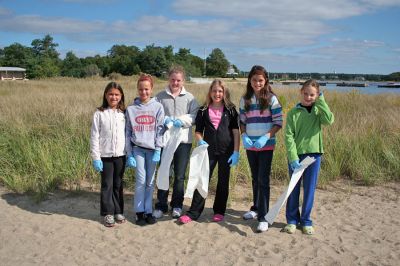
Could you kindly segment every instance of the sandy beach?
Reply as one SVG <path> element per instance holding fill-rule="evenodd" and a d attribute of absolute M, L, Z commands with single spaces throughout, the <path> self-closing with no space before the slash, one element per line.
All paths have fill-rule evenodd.
<path fill-rule="evenodd" d="M 140 227 L 134 224 L 134 215 L 132 211 L 132 195 L 129 191 L 125 194 L 127 223 L 109 229 L 102 225 L 99 215 L 99 193 L 86 191 L 75 193 L 60 190 L 55 192 L 42 202 L 36 204 L 28 195 L 21 195 L 8 191 L 4 187 L 0 187 L 0 237 L 0 251 L 1 265 L 172 265 L 399 265 L 400 257 L 400 216 L 399 201 L 400 189 L 396 183 L 372 187 L 356 186 L 338 182 L 331 185 L 325 190 L 318 189 L 312 217 L 317 233 L 312 236 L 303 235 L 299 229 L 293 236 L 280 231 L 285 224 L 283 208 L 273 225 L 264 233 L 255 233 L 257 221 L 245 221 L 240 217 L 250 206 L 250 189 L 237 185 L 231 192 L 235 201 L 230 202 L 224 223 L 211 223 L 213 195 L 208 199 L 205 211 L 199 221 L 184 225 L 179 225 L 167 215 L 156 224 Z M 271 206 L 285 187 L 274 185 L 271 190 Z M 191 200 L 185 200 L 186 209 Z"/>

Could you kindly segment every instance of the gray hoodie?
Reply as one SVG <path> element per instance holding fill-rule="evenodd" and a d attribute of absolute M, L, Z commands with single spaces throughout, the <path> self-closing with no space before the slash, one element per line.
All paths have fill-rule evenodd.
<path fill-rule="evenodd" d="M 136 98 L 132 104 L 126 108 L 126 144 L 125 148 L 128 156 L 132 154 L 132 146 L 138 146 L 149 149 L 160 149 L 163 147 L 162 136 L 163 132 L 164 110 L 162 105 L 153 98 L 152 98 L 146 103 L 142 103 L 139 98 Z"/>

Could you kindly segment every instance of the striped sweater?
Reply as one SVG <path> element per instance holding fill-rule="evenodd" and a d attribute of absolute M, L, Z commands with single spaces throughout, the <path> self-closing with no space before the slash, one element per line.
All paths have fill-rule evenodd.
<path fill-rule="evenodd" d="M 260 114 L 260 106 L 254 94 L 251 99 L 251 103 L 250 108 L 247 112 L 245 109 L 245 101 L 243 97 L 240 100 L 239 108 L 240 114 L 240 123 L 246 127 L 246 132 L 250 139 L 254 142 L 261 136 L 269 132 L 273 126 L 282 127 L 283 119 L 282 112 L 282 108 L 276 96 L 274 94 L 271 98 L 269 106 Z M 260 149 L 253 147 L 248 150 L 260 151 L 265 150 L 273 150 L 275 146 L 276 142 L 275 137 L 271 137 L 267 142 L 265 146 Z"/>

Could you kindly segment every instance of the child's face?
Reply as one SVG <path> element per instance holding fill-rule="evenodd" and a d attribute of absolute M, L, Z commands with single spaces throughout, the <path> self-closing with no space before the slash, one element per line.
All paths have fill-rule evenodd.
<path fill-rule="evenodd" d="M 211 88 L 210 96 L 211 98 L 213 103 L 216 104 L 223 103 L 224 95 L 224 91 L 222 87 L 217 85 L 216 85 Z"/>
<path fill-rule="evenodd" d="M 144 103 L 150 100 L 152 92 L 152 87 L 150 81 L 146 80 L 139 82 L 138 87 L 138 94 L 141 101 L 141 102 L 145 102 Z"/>
<path fill-rule="evenodd" d="M 310 86 L 306 86 L 301 92 L 301 104 L 304 106 L 311 106 L 316 100 L 318 96 L 318 92 L 317 88 Z"/>
<path fill-rule="evenodd" d="M 179 73 L 172 73 L 169 77 L 169 87 L 172 93 L 180 91 L 182 89 L 184 82 L 183 74 L 178 72 Z"/>
<path fill-rule="evenodd" d="M 265 85 L 267 81 L 266 80 L 263 75 L 256 74 L 251 77 L 250 82 L 251 85 L 255 94 L 258 94 Z"/>
<path fill-rule="evenodd" d="M 106 97 L 108 104 L 109 107 L 113 109 L 117 108 L 118 105 L 120 101 L 122 96 L 121 92 L 117 89 L 115 88 L 111 88 L 113 89 L 108 90 L 107 94 L 106 92 Z"/>

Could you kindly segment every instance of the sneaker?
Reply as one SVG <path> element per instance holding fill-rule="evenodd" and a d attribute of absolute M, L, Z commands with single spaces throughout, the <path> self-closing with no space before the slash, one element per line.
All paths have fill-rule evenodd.
<path fill-rule="evenodd" d="M 114 215 L 115 222 L 120 224 L 125 222 L 126 220 L 125 216 L 122 214 L 118 214 Z"/>
<path fill-rule="evenodd" d="M 313 235 L 315 232 L 313 226 L 303 226 L 302 229 L 303 234 L 309 235 Z"/>
<path fill-rule="evenodd" d="M 193 220 L 187 215 L 182 215 L 184 216 L 181 216 L 178 220 L 180 223 L 185 224 L 189 223 Z"/>
<path fill-rule="evenodd" d="M 264 221 L 263 222 L 259 222 L 258 226 L 257 227 L 257 232 L 264 232 L 268 230 L 268 222 Z"/>
<path fill-rule="evenodd" d="M 115 226 L 115 222 L 114 217 L 113 215 L 106 215 L 104 218 L 104 225 L 107 227 L 111 227 Z"/>
<path fill-rule="evenodd" d="M 149 213 L 145 215 L 145 220 L 147 224 L 155 224 L 157 221 L 156 220 L 151 213 Z"/>
<path fill-rule="evenodd" d="M 180 208 L 173 208 L 172 215 L 172 217 L 176 219 L 180 217 L 181 217 L 182 213 L 182 209 Z"/>
<path fill-rule="evenodd" d="M 164 213 L 160 210 L 159 209 L 155 209 L 152 214 L 152 215 L 155 219 L 159 219 L 163 217 Z"/>
<path fill-rule="evenodd" d="M 146 221 L 145 219 L 144 212 L 139 212 L 137 213 L 136 214 L 137 218 L 136 220 L 136 224 L 140 226 L 142 226 L 146 225 Z"/>
<path fill-rule="evenodd" d="M 246 212 L 243 216 L 243 219 L 246 220 L 251 220 L 257 218 L 257 212 L 253 211 L 249 210 L 251 211 Z"/>
<path fill-rule="evenodd" d="M 219 214 L 215 214 L 212 219 L 214 222 L 220 222 L 224 220 L 224 215 Z"/>
<path fill-rule="evenodd" d="M 296 225 L 294 224 L 288 224 L 283 228 L 283 232 L 285 232 L 289 234 L 291 234 L 295 233 L 296 229 Z"/>

